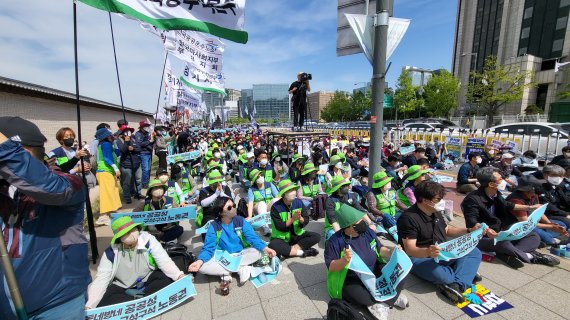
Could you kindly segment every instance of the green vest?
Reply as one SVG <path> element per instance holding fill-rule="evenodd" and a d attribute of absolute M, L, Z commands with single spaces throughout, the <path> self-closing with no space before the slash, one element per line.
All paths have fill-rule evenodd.
<path fill-rule="evenodd" d="M 167 196 L 172 198 L 174 202 L 178 205 L 180 205 L 180 199 L 176 191 L 175 182 L 173 181 L 168 181 L 168 188 L 166 192 L 166 194 Z"/>
<path fill-rule="evenodd" d="M 265 194 L 262 193 L 260 189 L 256 188 L 251 188 L 254 198 L 254 203 L 256 204 L 260 202 L 264 202 L 268 205 L 273 198 L 273 197 L 270 183 L 265 182 L 264 185 L 264 190 Z"/>
<path fill-rule="evenodd" d="M 345 267 L 341 270 L 335 272 L 327 271 L 327 290 L 331 298 L 342 300 L 342 293 L 344 284 L 350 263 L 347 263 Z M 377 246 L 376 239 L 372 239 L 370 243 L 370 248 L 375 252 L 377 259 L 380 263 L 387 263 L 380 255 L 378 251 Z M 344 253 L 345 252 L 341 251 L 340 258 L 344 258 Z"/>
<path fill-rule="evenodd" d="M 113 167 L 109 166 L 104 160 L 103 154 L 102 151 L 101 146 L 100 144 L 97 148 L 97 167 L 98 171 L 108 172 L 114 175 L 115 175 L 115 171 Z M 118 166 L 117 156 L 116 155 L 114 151 L 113 153 L 113 163 Z"/>
<path fill-rule="evenodd" d="M 403 192 L 404 188 L 401 188 L 403 189 L 398 190 L 397 194 L 398 198 L 406 207 L 410 207 L 412 205 L 407 197 Z"/>
<path fill-rule="evenodd" d="M 296 213 L 302 211 L 302 202 L 296 198 L 288 211 L 284 204 L 281 206 L 287 211 L 283 211 L 279 212 L 279 217 L 282 222 L 286 222 L 289 218 L 289 214 L 291 213 L 291 216 Z M 289 243 L 291 234 L 289 230 L 287 231 L 281 231 L 276 228 L 274 223 L 272 223 L 272 230 L 271 239 L 280 239 L 288 243 Z M 302 226 L 298 219 L 293 222 L 293 228 L 295 235 L 299 236 L 305 233 L 305 231 Z M 301 205 L 295 205 L 296 203 Z"/>
<path fill-rule="evenodd" d="M 264 170 L 260 168 L 259 169 L 259 170 L 264 171 L 264 177 L 265 181 L 271 183 L 273 180 L 273 170 Z"/>
<path fill-rule="evenodd" d="M 311 187 L 308 185 L 303 185 L 302 188 L 303 192 L 303 196 L 308 197 L 314 197 L 318 195 L 318 184 L 313 184 L 312 186 L 312 190 Z"/>
<path fill-rule="evenodd" d="M 184 194 L 188 194 L 191 191 L 192 187 L 190 181 L 189 175 L 184 169 L 181 180 L 181 188 Z"/>
<path fill-rule="evenodd" d="M 393 190 L 389 190 L 388 193 L 387 198 L 381 191 L 379 194 L 375 194 L 376 200 L 376 208 L 384 214 L 388 214 L 394 217 L 395 217 L 396 213 L 396 192 Z"/>
<path fill-rule="evenodd" d="M 327 232 L 331 229 L 332 229 L 332 224 L 331 224 L 327 214 L 325 213 L 324 231 L 325 236 Z M 341 205 L 340 201 L 336 201 L 335 204 L 335 214 L 339 210 Z"/>

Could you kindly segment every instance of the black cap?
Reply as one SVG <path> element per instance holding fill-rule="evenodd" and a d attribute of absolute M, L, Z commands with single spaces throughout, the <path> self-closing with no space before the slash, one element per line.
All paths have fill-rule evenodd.
<path fill-rule="evenodd" d="M 517 191 L 525 192 L 529 192 L 535 190 L 535 185 L 531 180 L 530 182 L 530 178 L 526 177 L 527 178 L 519 179 L 518 185 L 516 188 Z"/>
<path fill-rule="evenodd" d="M 6 116 L 4 117 L 0 117 L 0 132 L 13 141 L 19 142 L 23 145 L 31 147 L 43 147 L 45 142 L 47 141 L 46 137 L 42 134 L 39 128 L 33 123 L 20 117 Z"/>

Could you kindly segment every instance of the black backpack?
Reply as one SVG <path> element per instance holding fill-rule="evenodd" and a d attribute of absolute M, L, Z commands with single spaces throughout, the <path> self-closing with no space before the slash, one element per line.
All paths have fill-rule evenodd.
<path fill-rule="evenodd" d="M 343 300 L 335 299 L 331 299 L 328 304 L 327 315 L 327 320 L 374 320 L 374 318 L 367 314 L 362 312 L 355 308 L 347 302 Z"/>
<path fill-rule="evenodd" d="M 325 215 L 326 202 L 327 196 L 322 194 L 319 194 L 313 198 L 312 203 L 310 215 L 313 220 L 319 220 L 319 219 L 324 217 Z"/>
<path fill-rule="evenodd" d="M 193 254 L 193 253 L 188 251 L 186 246 L 181 244 L 166 243 L 162 245 L 169 256 L 181 271 L 188 275 L 188 269 L 189 265 L 193 263 L 196 259 Z"/>
<path fill-rule="evenodd" d="M 242 199 L 239 200 L 237 207 L 237 215 L 246 218 L 248 217 L 248 208 L 246 200 L 242 198 Z"/>

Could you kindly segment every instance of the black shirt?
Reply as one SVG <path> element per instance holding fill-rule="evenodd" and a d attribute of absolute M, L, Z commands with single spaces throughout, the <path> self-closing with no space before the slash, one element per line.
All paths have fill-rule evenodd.
<path fill-rule="evenodd" d="M 306 86 L 303 88 L 300 87 L 304 84 L 303 83 L 299 81 L 295 81 L 290 85 L 289 90 L 290 92 L 293 88 L 297 88 L 297 90 L 296 90 L 292 93 L 293 95 L 291 99 L 293 103 L 296 103 L 301 102 L 306 100 Z"/>
<path fill-rule="evenodd" d="M 468 194 L 464 199 L 461 205 L 467 228 L 472 228 L 478 223 L 486 223 L 489 227 L 498 232 L 505 228 L 503 221 L 505 220 L 505 215 L 510 213 L 514 208 L 514 204 L 506 201 L 501 192 L 497 192 L 496 196 L 492 198 L 487 195 L 484 187 L 480 187 L 479 189 Z"/>
<path fill-rule="evenodd" d="M 443 217 L 440 212 L 436 212 L 429 216 L 426 214 L 415 204 L 406 210 L 397 221 L 397 225 L 399 242 L 403 248 L 403 239 L 416 239 L 416 247 L 428 247 L 436 243 L 442 243 L 447 241 L 446 230 L 447 225 Z"/>

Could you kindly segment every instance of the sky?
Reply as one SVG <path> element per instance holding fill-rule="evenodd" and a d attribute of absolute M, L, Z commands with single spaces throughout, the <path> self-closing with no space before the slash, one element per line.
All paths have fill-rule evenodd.
<path fill-rule="evenodd" d="M 251 88 L 251 84 L 272 83 L 291 83 L 299 70 L 313 74 L 312 91 L 351 91 L 371 80 L 372 67 L 363 54 L 336 57 L 337 0 L 247 0 L 245 27 L 249 34 L 248 44 L 240 44 L 225 40 L 224 67 L 227 88 L 240 89 Z M 74 71 L 72 1 L 27 0 L 25 6 L 19 1 L 0 1 L 0 76 L 28 82 L 70 92 L 75 92 Z M 403 66 L 409 65 L 428 69 L 451 68 L 452 60 L 457 0 L 395 0 L 394 17 L 412 19 L 409 29 L 389 61 L 392 65 L 387 75 L 388 85 L 394 88 Z M 126 107 L 153 112 L 156 108 L 164 58 L 164 50 L 159 38 L 141 29 L 136 21 L 113 15 L 113 24 L 123 98 Z M 120 100 L 115 68 L 108 13 L 78 3 L 78 46 L 80 95 L 119 104 Z M 172 57 L 171 62 L 175 68 L 183 64 Z"/>

